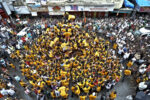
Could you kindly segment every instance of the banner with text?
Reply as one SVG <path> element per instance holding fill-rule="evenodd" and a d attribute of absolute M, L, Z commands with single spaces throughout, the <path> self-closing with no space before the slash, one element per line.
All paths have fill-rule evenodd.
<path fill-rule="evenodd" d="M 84 7 L 84 11 L 89 11 L 93 12 L 97 11 L 98 12 L 102 12 L 113 11 L 114 9 L 114 5 L 110 6 L 106 6 L 108 5 L 104 6 L 86 6 Z"/>

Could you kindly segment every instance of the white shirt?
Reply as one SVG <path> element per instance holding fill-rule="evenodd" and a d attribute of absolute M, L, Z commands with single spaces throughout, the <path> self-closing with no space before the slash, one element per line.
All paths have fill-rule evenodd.
<path fill-rule="evenodd" d="M 15 94 L 15 91 L 11 89 L 7 90 L 8 94 L 12 96 L 13 95 Z"/>
<path fill-rule="evenodd" d="M 139 85 L 139 90 L 143 90 L 147 88 L 147 85 L 145 85 L 145 82 L 140 82 Z"/>
<path fill-rule="evenodd" d="M 9 82 L 7 85 L 7 86 L 12 87 L 14 87 L 14 85 Z"/>
<path fill-rule="evenodd" d="M 125 59 L 127 59 L 129 57 L 130 53 L 125 53 L 123 57 Z"/>
<path fill-rule="evenodd" d="M 108 83 L 106 86 L 106 89 L 110 89 L 112 85 L 113 84 Z"/>
<path fill-rule="evenodd" d="M 123 49 L 119 49 L 118 52 L 118 54 L 121 54 L 123 51 Z"/>
<path fill-rule="evenodd" d="M 19 76 L 15 76 L 15 80 L 18 81 L 20 81 L 20 77 Z"/>
<path fill-rule="evenodd" d="M 12 50 L 8 49 L 6 50 L 8 54 L 11 54 L 11 51 Z"/>
<path fill-rule="evenodd" d="M 20 49 L 21 47 L 18 43 L 16 46 L 17 49 Z"/>
<path fill-rule="evenodd" d="M 146 70 L 146 66 L 147 65 L 143 64 L 139 67 L 139 72 L 142 74 L 144 74 Z"/>
<path fill-rule="evenodd" d="M 5 91 L 4 87 L 0 92 L 2 95 L 8 95 L 8 93 L 6 89 Z"/>

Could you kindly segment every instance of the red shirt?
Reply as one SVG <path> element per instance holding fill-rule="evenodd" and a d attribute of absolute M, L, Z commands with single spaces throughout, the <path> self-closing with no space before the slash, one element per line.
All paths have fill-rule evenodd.
<path fill-rule="evenodd" d="M 20 39 L 24 42 L 26 42 L 25 37 L 23 37 Z"/>

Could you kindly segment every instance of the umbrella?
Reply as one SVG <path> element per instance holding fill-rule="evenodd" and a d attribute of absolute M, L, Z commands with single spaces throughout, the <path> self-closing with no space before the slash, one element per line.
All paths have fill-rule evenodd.
<path fill-rule="evenodd" d="M 145 98 L 145 93 L 142 91 L 141 91 L 137 93 L 135 97 L 135 100 L 143 100 L 144 96 Z"/>

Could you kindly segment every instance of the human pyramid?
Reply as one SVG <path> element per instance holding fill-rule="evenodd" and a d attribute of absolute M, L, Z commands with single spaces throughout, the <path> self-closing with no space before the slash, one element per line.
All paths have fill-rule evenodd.
<path fill-rule="evenodd" d="M 91 32 L 87 33 L 86 30 L 75 23 L 68 22 L 66 25 L 62 22 L 58 22 L 53 28 L 47 27 L 44 33 L 38 37 L 32 45 L 25 45 L 23 50 L 17 50 L 13 55 L 20 58 L 21 64 L 20 66 L 22 74 L 29 82 L 32 86 L 32 90 L 37 90 L 37 95 L 47 90 L 47 86 L 51 90 L 50 94 L 52 98 L 68 98 L 69 95 L 68 91 L 72 91 L 72 96 L 76 96 L 80 97 L 80 99 L 84 100 L 88 96 L 91 100 L 96 98 L 96 94 L 100 92 L 102 88 L 103 88 L 110 82 L 117 83 L 120 79 L 121 75 L 120 70 L 121 65 L 119 63 L 119 59 L 115 58 L 112 58 L 111 54 L 109 51 L 109 47 L 110 43 L 102 38 L 101 37 L 97 37 L 95 32 Z M 24 86 L 23 80 L 19 83 Z"/>

